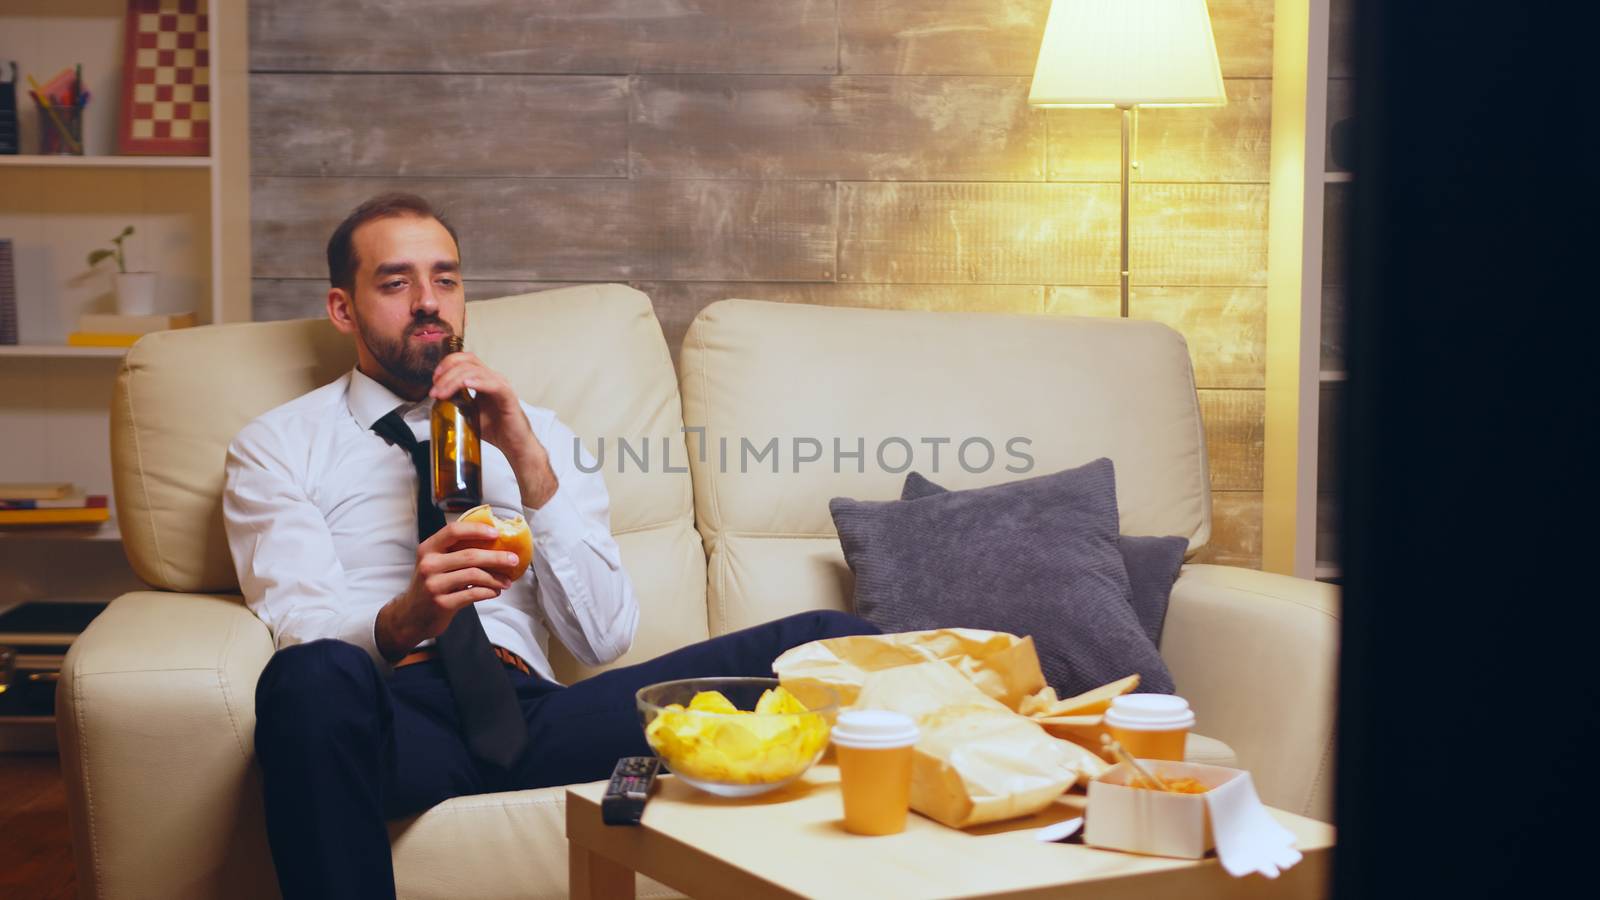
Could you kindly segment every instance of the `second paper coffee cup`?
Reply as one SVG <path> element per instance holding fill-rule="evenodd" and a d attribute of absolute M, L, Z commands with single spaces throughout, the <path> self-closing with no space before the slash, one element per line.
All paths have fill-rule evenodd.
<path fill-rule="evenodd" d="M 1114 699 L 1104 716 L 1104 724 L 1111 735 L 1132 755 L 1137 758 L 1183 761 L 1187 734 L 1196 721 L 1186 699 L 1171 695 L 1142 693 L 1120 696 Z"/>
<path fill-rule="evenodd" d="M 893 834 L 904 830 L 909 808 L 912 761 L 919 730 L 911 717 L 899 713 L 876 710 L 853 710 L 840 713 L 831 735 L 840 772 L 845 828 L 852 833 L 867 835 Z"/>

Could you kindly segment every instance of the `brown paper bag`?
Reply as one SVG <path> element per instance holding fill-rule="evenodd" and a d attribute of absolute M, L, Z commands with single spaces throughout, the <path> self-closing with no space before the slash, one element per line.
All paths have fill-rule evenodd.
<path fill-rule="evenodd" d="M 841 705 L 898 711 L 915 718 L 921 731 L 914 758 L 911 808 L 950 827 L 963 827 L 1034 813 L 1046 807 L 1076 782 L 1090 780 L 1109 767 L 1095 752 L 1048 734 L 1040 724 L 1018 712 L 1023 706 L 1046 718 L 1065 718 L 1060 713 L 1073 711 L 1045 685 L 1031 639 L 973 629 L 944 629 L 878 636 L 853 636 L 814 642 L 790 650 L 774 662 L 773 669 L 784 684 L 800 689 L 823 683 L 840 693 Z M 1098 691 L 1127 690 L 1120 682 Z"/>
<path fill-rule="evenodd" d="M 1134 674 L 1071 698 L 1056 700 L 1053 689 L 1047 687 L 1038 693 L 1024 699 L 1017 711 L 1031 718 L 1053 736 L 1076 743 L 1097 752 L 1102 752 L 1102 736 L 1110 736 L 1103 723 L 1103 716 L 1114 698 L 1133 691 L 1139 685 L 1139 675 Z"/>
<path fill-rule="evenodd" d="M 867 673 L 921 662 L 941 661 L 955 669 L 980 690 L 1015 712 L 1026 698 L 1048 691 L 1031 637 L 1019 638 L 1011 634 L 975 629 L 953 628 L 891 634 L 850 636 L 812 642 L 786 651 L 773 666 L 781 679 L 814 681 L 833 687 L 840 695 L 841 706 L 852 705 Z"/>

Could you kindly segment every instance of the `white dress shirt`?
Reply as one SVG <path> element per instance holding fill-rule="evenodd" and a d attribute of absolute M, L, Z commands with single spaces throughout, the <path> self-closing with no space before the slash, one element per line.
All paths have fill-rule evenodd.
<path fill-rule="evenodd" d="M 227 455 L 223 509 L 227 535 L 242 591 L 250 608 L 271 630 L 278 648 L 323 638 L 336 638 L 366 649 L 382 671 L 389 671 L 373 636 L 377 611 L 407 588 L 416 565 L 416 473 L 409 453 L 370 430 L 376 421 L 397 407 L 420 441 L 428 439 L 432 399 L 410 404 L 357 369 L 350 374 L 272 410 L 246 425 L 232 442 Z M 554 680 L 547 653 L 549 630 L 581 661 L 594 666 L 619 658 L 630 647 L 638 622 L 637 603 L 609 524 L 609 498 L 601 475 L 578 468 L 597 469 L 593 457 L 551 410 L 522 403 L 534 433 L 548 452 L 559 490 L 537 511 L 523 506 L 518 482 L 505 456 L 489 442 L 481 445 L 483 499 L 501 515 L 518 510 L 530 524 L 535 552 L 528 572 L 500 596 L 476 604 L 489 640 L 522 656 L 539 674 Z"/>

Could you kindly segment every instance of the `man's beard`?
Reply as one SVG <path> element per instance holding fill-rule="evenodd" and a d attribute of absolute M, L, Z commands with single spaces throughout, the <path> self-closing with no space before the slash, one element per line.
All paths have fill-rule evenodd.
<path fill-rule="evenodd" d="M 449 336 L 455 333 L 451 326 L 438 318 L 414 319 L 399 336 L 393 338 L 375 333 L 358 319 L 357 326 L 365 343 L 375 359 L 398 383 L 415 388 L 431 388 L 435 368 L 447 353 L 445 340 L 415 343 L 409 339 L 415 330 L 424 326 L 436 327 Z"/>

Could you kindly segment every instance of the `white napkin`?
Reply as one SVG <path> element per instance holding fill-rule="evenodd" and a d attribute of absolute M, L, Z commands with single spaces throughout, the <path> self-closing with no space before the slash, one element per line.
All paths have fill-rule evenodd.
<path fill-rule="evenodd" d="M 1301 860 L 1302 854 L 1294 848 L 1295 839 L 1292 833 L 1273 819 L 1259 799 L 1249 773 L 1246 772 L 1205 793 L 1216 849 L 1221 865 L 1233 877 L 1242 877 L 1254 871 L 1272 879 Z"/>
<path fill-rule="evenodd" d="M 1068 840 L 1081 829 L 1084 821 L 1082 817 L 1076 817 L 1042 828 L 1035 832 L 1036 840 L 1043 842 L 1060 842 Z"/>

